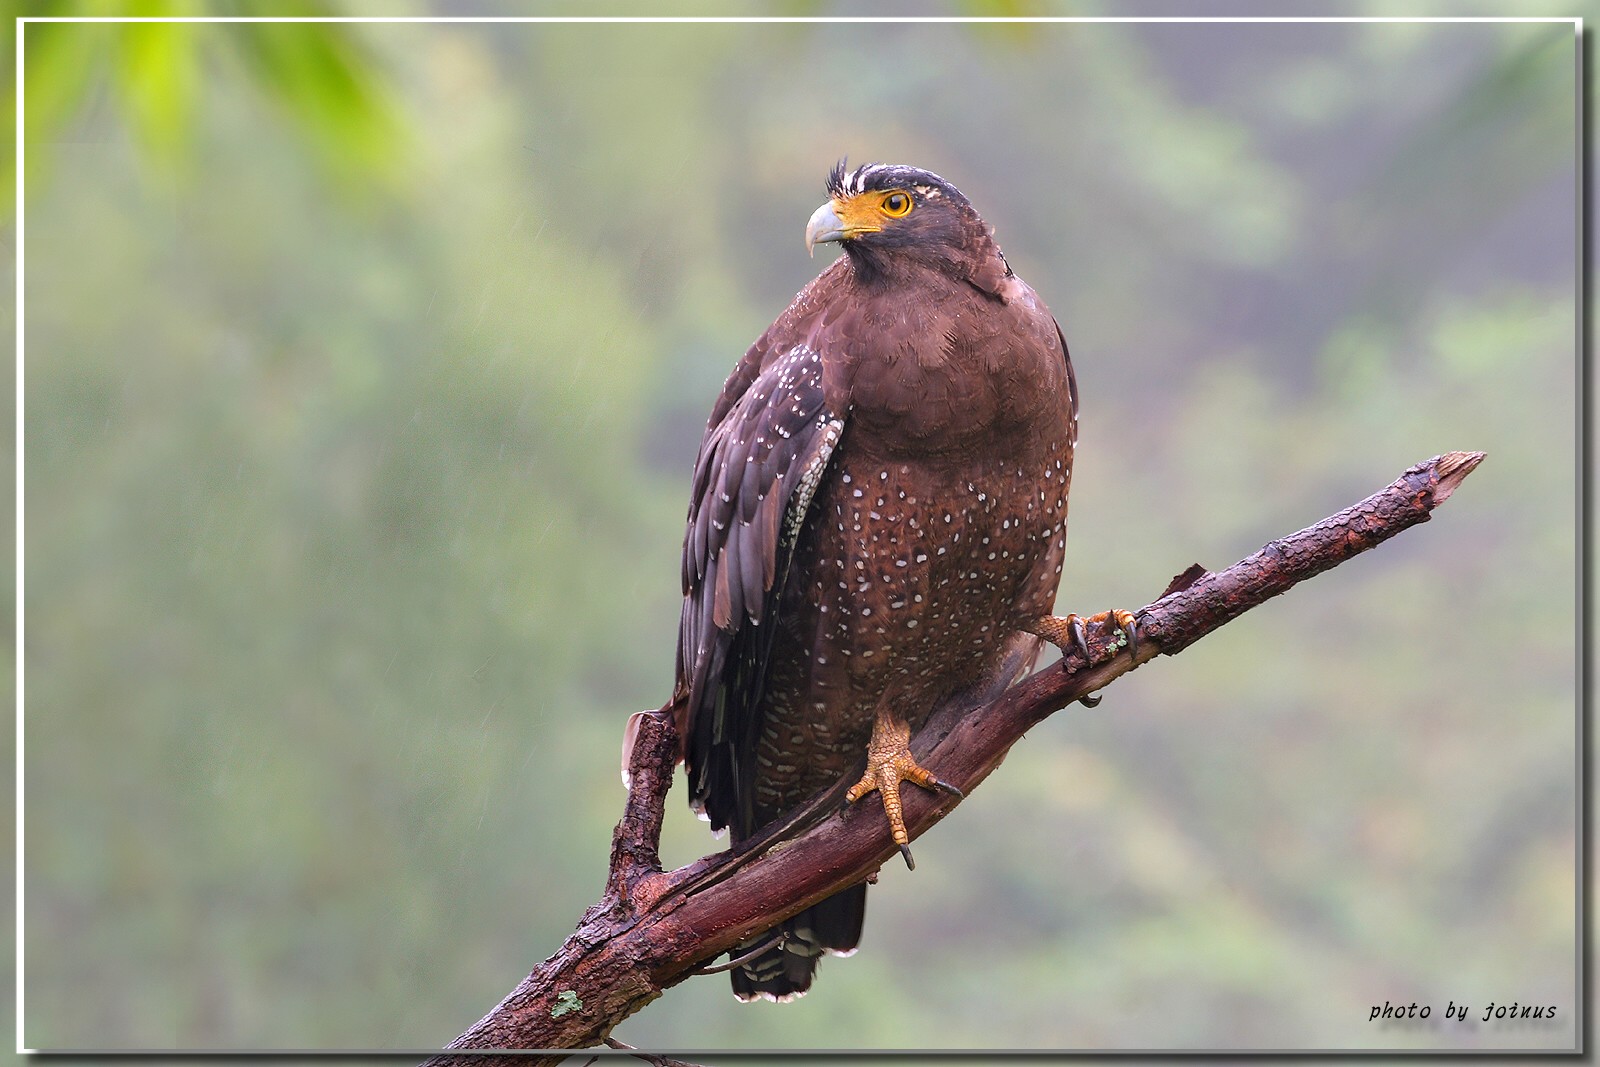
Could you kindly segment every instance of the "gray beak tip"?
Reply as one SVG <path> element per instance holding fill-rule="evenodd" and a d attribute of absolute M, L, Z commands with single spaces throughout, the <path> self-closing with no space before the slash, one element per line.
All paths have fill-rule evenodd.
<path fill-rule="evenodd" d="M 805 233 L 805 237 L 808 253 L 814 256 L 814 249 L 817 244 L 842 240 L 844 236 L 844 226 L 835 211 L 831 202 L 822 205 L 814 212 L 809 221 Z"/>

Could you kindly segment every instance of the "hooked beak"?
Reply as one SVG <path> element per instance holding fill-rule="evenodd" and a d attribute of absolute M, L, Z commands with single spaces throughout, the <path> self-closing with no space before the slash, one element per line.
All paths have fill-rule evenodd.
<path fill-rule="evenodd" d="M 810 218 L 805 233 L 806 244 L 809 255 L 814 255 L 814 246 L 819 243 L 842 241 L 847 236 L 845 225 L 836 212 L 834 204 L 831 200 L 819 207 Z"/>

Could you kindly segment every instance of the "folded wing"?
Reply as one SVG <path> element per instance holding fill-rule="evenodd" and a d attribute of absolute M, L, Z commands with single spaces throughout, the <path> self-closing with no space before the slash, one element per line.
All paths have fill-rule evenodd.
<path fill-rule="evenodd" d="M 743 781 L 761 725 L 763 693 L 780 602 L 793 552 L 816 491 L 845 426 L 845 413 L 829 411 L 824 396 L 821 354 L 801 344 L 761 369 L 708 430 L 696 462 L 682 561 L 683 604 L 678 661 L 679 688 L 686 691 L 679 724 L 693 803 L 719 830 L 732 824 L 738 837 L 754 831 L 749 783 Z"/>

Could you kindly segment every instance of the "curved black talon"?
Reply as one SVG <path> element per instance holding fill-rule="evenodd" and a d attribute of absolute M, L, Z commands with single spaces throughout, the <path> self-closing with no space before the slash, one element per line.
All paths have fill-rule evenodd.
<path fill-rule="evenodd" d="M 1080 698 L 1078 702 L 1087 708 L 1094 708 L 1099 706 L 1103 700 L 1103 696 L 1097 695 L 1087 695 Z"/>
<path fill-rule="evenodd" d="M 1088 665 L 1092 665 L 1092 658 L 1086 637 L 1085 629 L 1082 620 L 1075 614 L 1068 614 L 1067 620 L 1074 645 L 1081 654 Z"/>
<path fill-rule="evenodd" d="M 1133 658 L 1137 660 L 1138 642 L 1138 629 L 1136 621 L 1133 616 L 1129 613 L 1127 626 L 1119 624 L 1119 629 L 1125 637 L 1128 650 Z"/>
<path fill-rule="evenodd" d="M 936 788 L 952 796 L 958 800 L 965 800 L 965 793 L 957 787 L 947 782 L 940 779 L 935 779 L 934 784 Z"/>
<path fill-rule="evenodd" d="M 899 844 L 898 848 L 907 866 L 908 870 L 915 870 L 915 863 L 911 851 L 907 844 Z"/>

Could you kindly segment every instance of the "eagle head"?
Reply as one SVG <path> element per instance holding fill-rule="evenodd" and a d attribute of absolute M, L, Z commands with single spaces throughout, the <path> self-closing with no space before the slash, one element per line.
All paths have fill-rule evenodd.
<path fill-rule="evenodd" d="M 984 223 L 965 196 L 954 185 L 930 171 L 907 165 L 871 163 L 849 170 L 843 158 L 831 170 L 825 186 L 829 199 L 812 214 L 804 235 L 809 252 L 822 243 L 839 242 L 860 274 L 871 276 L 889 272 L 896 263 L 914 262 L 963 276 L 995 257 L 1004 262 Z"/>

